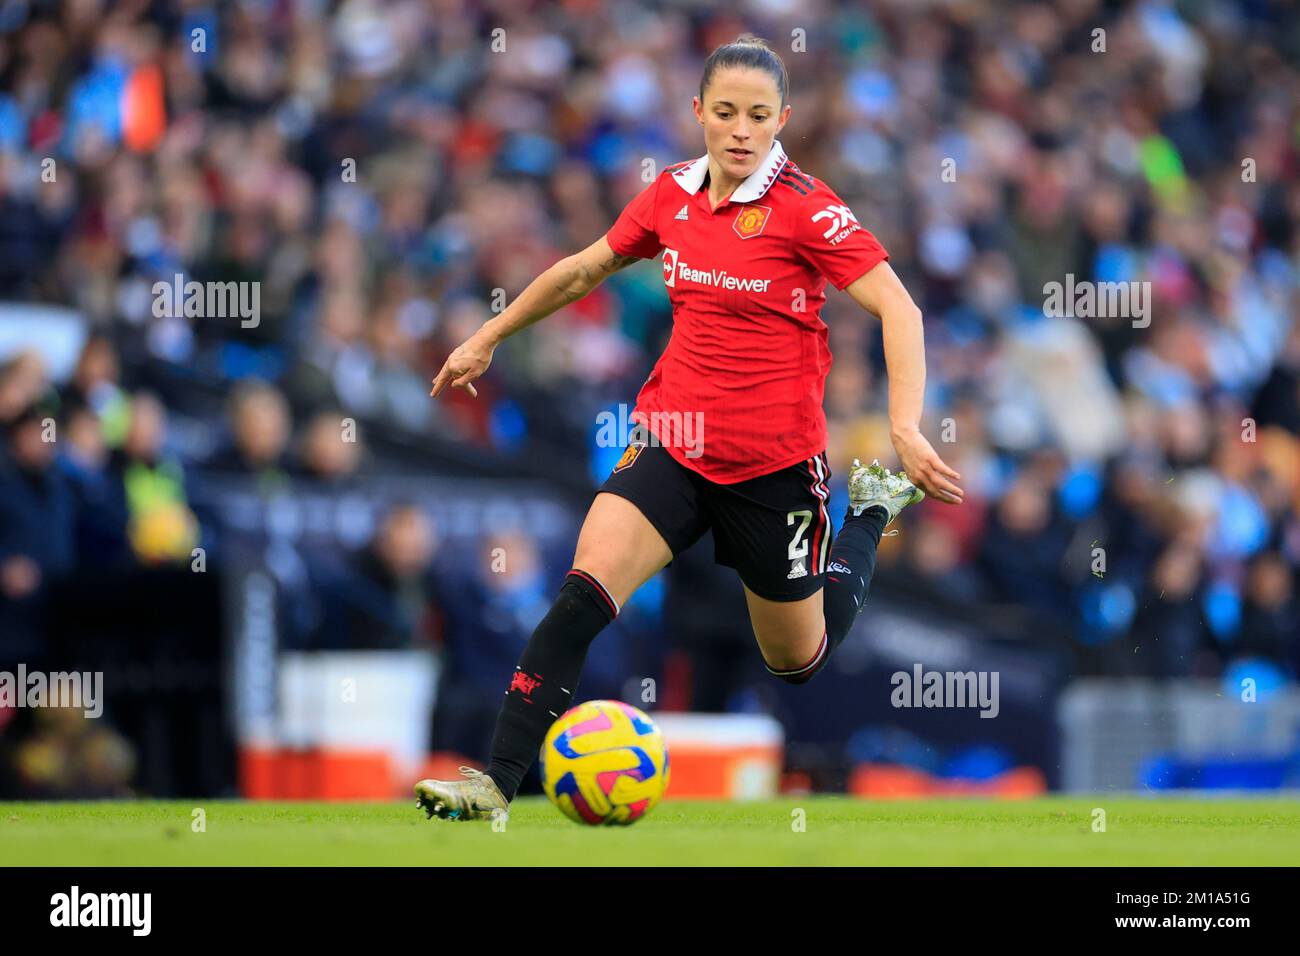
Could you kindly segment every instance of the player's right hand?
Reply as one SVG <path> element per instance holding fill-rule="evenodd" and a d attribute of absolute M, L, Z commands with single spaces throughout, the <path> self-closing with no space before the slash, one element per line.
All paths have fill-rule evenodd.
<path fill-rule="evenodd" d="M 477 397 L 477 391 L 472 382 L 484 374 L 489 366 L 495 348 L 476 334 L 453 351 L 432 383 L 431 396 L 436 398 L 449 383 L 455 388 L 465 389 L 473 397 Z"/>

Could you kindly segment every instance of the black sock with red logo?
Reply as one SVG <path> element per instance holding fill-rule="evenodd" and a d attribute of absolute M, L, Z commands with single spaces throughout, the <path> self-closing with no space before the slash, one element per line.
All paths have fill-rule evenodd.
<path fill-rule="evenodd" d="M 854 517 L 851 510 L 846 514 L 843 526 L 834 538 L 823 589 L 823 603 L 827 634 L 826 657 L 845 639 L 866 599 L 875 566 L 877 550 L 888 516 L 883 507 L 875 506 Z"/>
<path fill-rule="evenodd" d="M 538 756 L 540 746 L 553 722 L 570 707 L 590 644 L 601 630 L 618 614 L 618 605 L 599 582 L 586 572 L 576 569 L 570 571 L 555 603 L 537 627 L 524 650 L 512 676 L 498 718 L 491 748 L 491 758 L 486 771 L 508 799 L 512 800 L 523 777 Z"/>

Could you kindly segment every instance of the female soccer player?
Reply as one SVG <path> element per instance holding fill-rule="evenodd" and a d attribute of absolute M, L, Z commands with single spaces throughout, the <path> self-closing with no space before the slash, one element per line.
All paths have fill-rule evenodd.
<path fill-rule="evenodd" d="M 477 394 L 472 382 L 484 374 L 500 341 L 591 292 L 603 279 L 635 262 L 661 254 L 674 321 L 671 339 L 638 396 L 634 418 L 647 440 L 634 440 L 596 495 L 580 532 L 574 562 L 555 603 L 532 635 L 508 684 L 485 772 L 462 767 L 463 780 L 417 782 L 418 804 L 432 817 L 473 820 L 507 808 L 553 721 L 570 707 L 589 645 L 635 590 L 711 528 L 715 539 L 715 561 L 738 570 L 761 655 L 772 675 L 795 684 L 808 682 L 847 634 L 866 596 L 882 531 L 904 507 L 929 495 L 948 503 L 961 502 L 960 476 L 944 463 L 920 431 L 925 377 L 922 315 L 889 265 L 886 251 L 833 191 L 790 161 L 776 137 L 791 115 L 785 64 L 764 42 L 747 35 L 716 49 L 706 62 L 693 111 L 704 132 L 706 155 L 668 168 L 627 206 L 604 238 L 544 271 L 510 306 L 452 352 L 433 383 L 433 397 L 450 385 Z M 827 327 L 819 318 L 827 280 L 881 320 L 888 373 L 891 433 L 904 473 L 854 462 L 848 480 L 850 507 L 832 544 L 823 388 L 831 362 Z"/>

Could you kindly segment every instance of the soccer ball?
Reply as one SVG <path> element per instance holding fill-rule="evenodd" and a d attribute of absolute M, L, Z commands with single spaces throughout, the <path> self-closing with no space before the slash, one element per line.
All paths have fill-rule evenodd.
<path fill-rule="evenodd" d="M 661 733 L 645 712 L 619 701 L 599 700 L 585 702 L 566 711 L 551 727 L 540 750 L 540 769 L 543 787 L 549 799 L 571 820 L 590 825 L 630 825 L 647 814 L 661 799 L 669 783 L 669 755 Z"/>

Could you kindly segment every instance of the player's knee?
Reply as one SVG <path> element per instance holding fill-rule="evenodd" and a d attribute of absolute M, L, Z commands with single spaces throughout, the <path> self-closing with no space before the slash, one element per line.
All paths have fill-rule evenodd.
<path fill-rule="evenodd" d="M 557 601 L 556 608 L 565 604 L 566 594 L 573 600 L 584 600 L 589 602 L 611 621 L 618 615 L 620 608 L 618 601 L 597 577 L 587 571 L 576 566 L 566 574 L 564 587 L 561 592 L 561 596 Z"/>
<path fill-rule="evenodd" d="M 769 673 L 778 678 L 792 684 L 803 684 L 808 682 L 822 670 L 829 657 L 829 646 L 827 640 L 824 636 L 814 656 L 801 662 L 797 661 L 790 661 L 787 666 L 773 666 L 772 662 L 765 660 L 765 666 Z"/>

